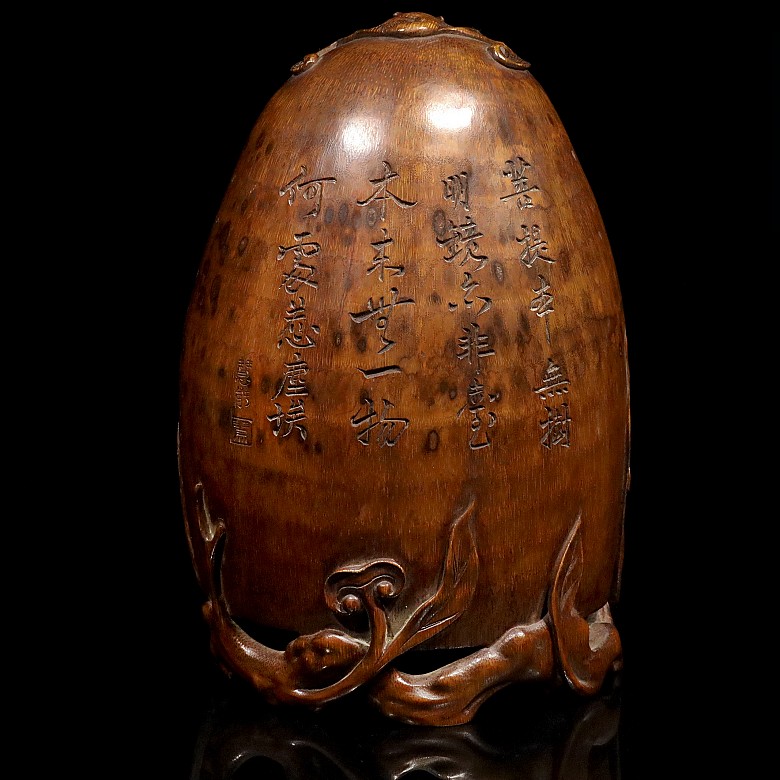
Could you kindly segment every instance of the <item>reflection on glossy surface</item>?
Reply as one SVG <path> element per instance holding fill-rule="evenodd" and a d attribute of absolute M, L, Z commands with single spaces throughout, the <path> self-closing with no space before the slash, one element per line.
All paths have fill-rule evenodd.
<path fill-rule="evenodd" d="M 215 692 L 211 709 L 204 720 L 193 758 L 191 780 L 391 780 L 499 780 L 528 777 L 537 780 L 616 780 L 621 776 L 618 744 L 621 704 L 618 684 L 597 698 L 581 699 L 565 689 L 521 693 L 515 689 L 499 694 L 468 725 L 447 727 L 420 727 L 396 723 L 376 715 L 361 699 L 330 704 L 316 713 L 261 703 L 242 687 L 227 683 Z"/>

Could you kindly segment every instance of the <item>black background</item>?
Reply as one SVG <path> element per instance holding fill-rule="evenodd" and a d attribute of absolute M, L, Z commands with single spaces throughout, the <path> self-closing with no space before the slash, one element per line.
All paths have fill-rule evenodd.
<path fill-rule="evenodd" d="M 101 667 L 97 682 L 132 725 L 123 726 L 124 753 L 147 768 L 141 776 L 174 780 L 189 777 L 198 735 L 215 677 L 188 552 L 179 500 L 176 449 L 179 355 L 185 311 L 203 250 L 230 176 L 256 117 L 299 59 L 355 31 L 380 24 L 397 11 L 425 11 L 503 42 L 528 61 L 563 121 L 602 212 L 621 283 L 628 335 L 632 414 L 632 484 L 628 503 L 622 597 L 615 616 L 624 646 L 620 746 L 622 778 L 698 776 L 713 733 L 708 725 L 727 709 L 721 696 L 754 677 L 742 652 L 742 633 L 731 624 L 745 595 L 738 587 L 715 590 L 735 575 L 734 534 L 727 534 L 725 551 L 718 527 L 735 522 L 727 494 L 738 459 L 726 438 L 735 424 L 718 407 L 742 379 L 736 360 L 748 371 L 751 354 L 733 354 L 745 302 L 733 266 L 744 257 L 744 231 L 767 220 L 760 191 L 747 185 L 746 147 L 765 149 L 757 168 L 769 167 L 764 79 L 769 64 L 735 56 L 746 43 L 725 20 L 679 19 L 674 8 L 615 10 L 493 3 L 458 6 L 433 2 L 404 7 L 394 3 L 324 6 L 275 5 L 272 11 L 194 5 L 177 15 L 128 8 L 103 28 L 83 59 L 95 121 L 83 133 L 98 158 L 98 173 L 91 181 L 91 202 L 107 211 L 110 239 L 94 236 L 108 267 L 87 328 L 110 333 L 110 347 L 103 353 L 121 390 L 123 442 L 120 458 L 99 449 L 100 474 L 115 532 L 104 552 L 99 576 L 116 600 L 113 614 L 93 606 L 89 618 L 96 634 L 116 637 L 123 661 L 100 649 L 87 653 Z M 493 708 L 510 723 L 514 717 L 512 697 Z M 764 36 L 761 19 L 751 21 L 751 36 Z M 746 98 L 746 83 L 759 94 Z"/>

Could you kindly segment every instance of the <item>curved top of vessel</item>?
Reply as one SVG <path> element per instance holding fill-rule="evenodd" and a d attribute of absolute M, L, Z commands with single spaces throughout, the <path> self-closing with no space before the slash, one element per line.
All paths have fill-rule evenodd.
<path fill-rule="evenodd" d="M 421 12 L 398 12 L 385 22 L 374 27 L 361 30 L 340 39 L 316 53 L 310 54 L 290 68 L 294 75 L 305 71 L 326 54 L 338 47 L 355 40 L 370 37 L 421 37 L 444 34 L 466 37 L 488 44 L 488 50 L 494 59 L 507 67 L 522 70 L 530 68 L 530 64 L 518 56 L 505 44 L 489 38 L 474 28 L 451 26 L 446 23 L 442 17 L 437 17 Z"/>

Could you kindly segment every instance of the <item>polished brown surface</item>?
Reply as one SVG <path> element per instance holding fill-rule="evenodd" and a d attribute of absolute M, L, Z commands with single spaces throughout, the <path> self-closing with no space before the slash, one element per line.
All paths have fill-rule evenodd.
<path fill-rule="evenodd" d="M 629 465 L 629 392 L 625 325 L 616 270 L 600 211 L 563 125 L 527 63 L 501 42 L 425 14 L 399 14 L 302 59 L 257 119 L 228 187 L 205 251 L 187 314 L 181 370 L 179 456 L 187 532 L 215 654 L 225 666 L 274 700 L 321 705 L 367 684 L 383 713 L 415 724 L 467 723 L 487 697 L 511 682 L 563 679 L 581 694 L 595 694 L 622 659 L 621 643 L 611 613 L 619 597 Z M 419 649 L 465 649 L 461 658 L 435 671 L 411 676 L 392 667 L 396 658 Z M 263 634 L 268 628 L 284 639 L 275 645 Z"/>

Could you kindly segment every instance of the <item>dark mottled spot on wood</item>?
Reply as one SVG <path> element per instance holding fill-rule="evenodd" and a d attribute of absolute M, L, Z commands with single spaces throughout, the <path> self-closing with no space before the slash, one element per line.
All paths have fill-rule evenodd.
<path fill-rule="evenodd" d="M 432 304 L 437 304 L 441 303 L 441 298 L 439 294 L 433 291 L 429 297 Z"/>
<path fill-rule="evenodd" d="M 271 378 L 265 374 L 261 379 L 260 384 L 260 389 L 263 394 L 268 394 L 271 388 L 272 382 Z"/>
<path fill-rule="evenodd" d="M 348 203 L 344 202 L 340 204 L 338 212 L 338 220 L 341 225 L 346 225 L 348 219 L 349 213 Z"/>
<path fill-rule="evenodd" d="M 438 238 L 443 238 L 447 231 L 448 225 L 448 221 L 445 212 L 441 209 L 437 209 L 434 213 L 432 219 L 432 224 L 434 232 Z"/>
<path fill-rule="evenodd" d="M 519 327 L 515 337 L 517 345 L 523 346 L 529 343 L 532 337 L 532 333 L 528 319 L 526 316 L 521 316 L 519 323 Z"/>
<path fill-rule="evenodd" d="M 259 150 L 263 143 L 265 139 L 265 134 L 266 133 L 263 132 L 259 133 L 254 145 L 255 150 Z"/>
<path fill-rule="evenodd" d="M 219 296 L 221 285 L 221 275 L 216 275 L 212 281 L 209 292 L 210 312 L 212 317 L 216 314 L 218 306 Z"/>
<path fill-rule="evenodd" d="M 322 454 L 323 450 L 323 448 L 322 443 L 318 441 L 314 445 L 314 449 L 315 453 L 320 454 Z"/>
<path fill-rule="evenodd" d="M 499 283 L 503 284 L 505 279 L 505 274 L 503 266 L 500 261 L 494 261 L 492 266 L 493 274 L 496 279 Z"/>
<path fill-rule="evenodd" d="M 498 135 L 504 145 L 512 147 L 515 141 L 513 130 L 510 124 L 510 112 L 502 111 L 498 113 L 498 123 L 497 127 Z"/>
<path fill-rule="evenodd" d="M 358 340 L 356 345 L 359 352 L 364 353 L 367 348 L 367 341 L 365 336 L 361 336 Z"/>
<path fill-rule="evenodd" d="M 374 207 L 369 207 L 366 212 L 366 222 L 369 227 L 373 227 L 378 220 L 379 216 L 378 212 Z"/>
<path fill-rule="evenodd" d="M 265 442 L 265 432 L 261 430 L 257 435 L 256 440 L 256 445 L 258 446 L 262 446 Z"/>
<path fill-rule="evenodd" d="M 243 255 L 248 245 L 249 241 L 248 235 L 241 238 L 238 247 L 238 254 Z"/>
<path fill-rule="evenodd" d="M 218 424 L 219 428 L 225 430 L 232 431 L 233 422 L 232 421 L 232 407 L 224 407 L 220 409 Z"/>
<path fill-rule="evenodd" d="M 236 308 L 233 306 L 231 306 L 228 313 L 228 321 L 233 322 L 236 320 L 237 316 Z"/>
<path fill-rule="evenodd" d="M 325 210 L 324 217 L 324 222 L 327 224 L 331 224 L 334 220 L 334 210 L 332 206 L 328 206 Z"/>
<path fill-rule="evenodd" d="M 224 379 L 226 377 L 227 373 L 226 369 L 222 366 L 220 366 L 217 371 L 217 375 L 220 379 Z"/>
<path fill-rule="evenodd" d="M 455 360 L 457 352 L 456 348 L 456 344 L 455 340 L 451 338 L 447 338 L 444 343 L 443 350 L 444 354 L 448 359 Z"/>
<path fill-rule="evenodd" d="M 241 204 L 240 207 L 240 212 L 243 216 L 244 215 L 248 208 L 250 203 L 249 199 L 244 199 Z"/>
<path fill-rule="evenodd" d="M 195 304 L 197 308 L 201 313 L 205 308 L 206 303 L 205 299 L 206 295 L 205 290 L 205 286 L 201 283 L 196 290 L 195 300 Z"/>
<path fill-rule="evenodd" d="M 343 339 L 343 335 L 342 333 L 338 331 L 334 333 L 333 338 L 333 342 L 336 347 L 340 347 L 342 343 Z"/>
<path fill-rule="evenodd" d="M 359 394 L 359 404 L 363 405 L 370 399 L 370 395 L 368 389 L 362 387 Z"/>
<path fill-rule="evenodd" d="M 221 266 L 223 265 L 229 253 L 229 241 L 231 229 L 231 223 L 229 219 L 219 229 L 216 236 L 219 253 L 218 260 Z"/>
<path fill-rule="evenodd" d="M 495 344 L 501 343 L 506 345 L 510 345 L 510 336 L 507 332 L 506 322 L 500 311 L 495 311 L 491 330 L 492 334 L 491 339 Z"/>
<path fill-rule="evenodd" d="M 450 399 L 453 400 L 457 397 L 458 393 L 457 389 L 454 385 L 449 388 L 448 394 Z"/>
<path fill-rule="evenodd" d="M 392 324 L 389 329 L 392 329 L 392 338 L 399 337 L 399 338 L 409 333 L 412 327 L 408 318 L 399 318 L 397 319 L 394 318 Z"/>
<path fill-rule="evenodd" d="M 429 451 L 435 451 L 438 449 L 440 437 L 436 430 L 431 430 L 428 434 L 426 440 L 426 449 Z"/>
<path fill-rule="evenodd" d="M 445 394 L 449 392 L 449 388 L 450 386 L 448 381 L 446 380 L 441 380 L 439 384 L 439 392 L 443 394 Z"/>
<path fill-rule="evenodd" d="M 270 142 L 266 145 L 265 152 L 266 155 L 270 155 L 270 154 L 273 149 L 274 145 L 273 141 L 268 141 Z"/>

